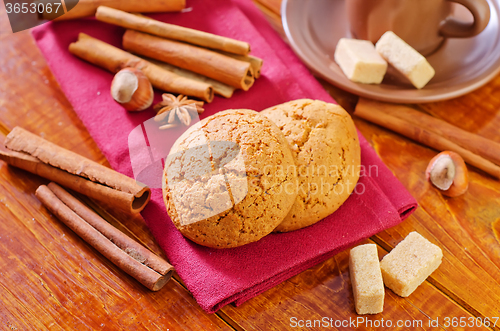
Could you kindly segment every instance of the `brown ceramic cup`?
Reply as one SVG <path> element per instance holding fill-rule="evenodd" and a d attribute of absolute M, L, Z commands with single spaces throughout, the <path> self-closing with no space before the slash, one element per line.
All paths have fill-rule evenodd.
<path fill-rule="evenodd" d="M 490 9 L 486 0 L 345 0 L 350 28 L 354 38 L 369 40 L 375 43 L 387 31 L 392 31 L 421 53 L 427 55 L 435 51 L 441 45 L 445 38 L 465 38 L 477 35 L 487 26 L 490 18 Z M 464 6 L 471 12 L 474 19 L 472 23 L 463 22 L 451 17 L 452 9 L 452 3 L 458 3 Z"/>

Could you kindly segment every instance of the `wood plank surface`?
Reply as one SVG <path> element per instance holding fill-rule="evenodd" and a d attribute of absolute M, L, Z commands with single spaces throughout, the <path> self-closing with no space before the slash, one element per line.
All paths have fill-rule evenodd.
<path fill-rule="evenodd" d="M 335 322 L 359 318 L 355 313 L 348 269 L 348 250 L 298 275 L 238 307 L 228 305 L 216 314 L 209 315 L 202 311 L 179 280 L 173 279 L 159 293 L 150 292 L 113 265 L 80 239 L 42 207 L 33 192 L 45 180 L 0 163 L 0 329 L 37 330 L 133 329 L 184 330 L 294 330 L 292 317 L 297 321 L 327 318 L 334 325 L 330 329 L 353 330 L 352 325 L 335 327 Z M 437 152 L 357 118 L 355 123 L 383 160 L 419 202 L 420 207 L 416 213 L 400 225 L 374 236 L 371 241 L 378 244 L 380 257 L 388 252 L 411 231 L 417 231 L 442 248 L 444 253 L 443 265 L 408 298 L 401 298 L 387 289 L 384 312 L 363 320 L 358 329 L 375 329 L 373 323 L 390 320 L 395 330 L 466 329 L 446 326 L 445 318 L 500 317 L 500 182 L 470 167 L 471 184 L 467 195 L 452 199 L 443 197 L 425 181 L 424 172 L 428 162 Z M 4 8 L 0 3 L 0 131 L 4 134 L 18 124 L 103 164 L 107 162 L 71 108 L 28 32 L 11 34 Z M 477 91 L 455 100 L 424 105 L 420 109 L 472 132 L 500 142 L 500 76 Z M 85 200 L 111 223 L 158 254 L 163 255 L 141 219 L 126 217 L 91 201 Z M 351 112 L 355 108 L 356 97 L 320 81 L 338 102 Z M 264 11 L 279 27 L 279 0 L 259 0 Z M 416 325 L 396 327 L 397 321 L 422 322 L 422 328 Z M 438 317 L 438 325 L 428 325 Z M 325 329 L 317 325 L 310 330 Z M 500 329 L 500 320 L 494 328 Z"/>
<path fill-rule="evenodd" d="M 300 274 L 236 308 L 228 305 L 222 309 L 228 321 L 232 321 L 245 329 L 258 330 L 274 330 L 293 329 L 294 325 L 298 325 L 299 320 L 319 320 L 324 323 L 323 317 L 327 317 L 327 324 L 314 326 L 310 330 L 322 330 L 326 325 L 333 330 L 360 329 L 375 329 L 371 326 L 385 326 L 395 330 L 421 329 L 428 330 L 440 329 L 444 327 L 444 323 L 441 319 L 446 316 L 469 319 L 473 316 L 428 282 L 424 282 L 414 293 L 407 298 L 402 298 L 396 295 L 390 290 L 386 290 L 384 310 L 381 314 L 360 316 L 355 313 L 348 264 L 349 255 L 347 250 L 332 258 Z M 388 252 L 379 247 L 379 255 L 381 258 Z M 439 319 L 434 328 L 430 322 Z M 358 318 L 364 318 L 353 326 L 352 321 L 358 322 Z M 403 324 L 398 328 L 398 322 Z"/>
<path fill-rule="evenodd" d="M 400 136 L 357 119 L 356 124 L 373 145 L 381 158 L 409 190 L 419 203 L 420 207 L 412 217 L 398 226 L 378 234 L 374 240 L 387 248 L 391 248 L 408 233 L 415 230 L 438 243 L 443 250 L 445 260 L 451 264 L 444 263 L 428 281 L 476 316 L 487 317 L 496 317 L 500 315 L 500 242 L 495 229 L 500 218 L 500 182 L 469 166 L 470 183 L 468 192 L 461 197 L 453 198 L 446 198 L 427 182 L 424 175 L 428 162 L 438 152 L 412 142 Z M 498 84 L 499 77 L 490 84 Z"/>
<path fill-rule="evenodd" d="M 179 282 L 172 280 L 159 292 L 151 292 L 112 264 L 82 240 L 46 210 L 34 196 L 35 189 L 46 181 L 38 177 L 0 162 L 0 301 L 0 329 L 25 330 L 120 330 L 124 329 L 145 330 L 230 330 L 234 329 L 216 315 L 208 315 L 200 308 L 191 295 Z M 11 34 L 3 4 L 0 7 L 0 129 L 3 135 L 18 124 L 39 135 L 47 137 L 63 146 L 103 164 L 108 164 L 60 89 L 45 61 L 28 31 Z M 163 254 L 157 245 L 142 219 L 109 212 L 86 200 L 111 223 L 156 253 Z"/>
<path fill-rule="evenodd" d="M 444 252 L 443 265 L 428 279 L 429 289 L 425 292 L 427 297 L 434 291 L 441 292 L 442 297 L 432 300 L 439 303 L 430 310 L 442 318 L 457 316 L 443 308 L 443 312 L 438 309 L 448 305 L 452 301 L 473 316 L 492 319 L 500 316 L 500 182 L 470 166 L 470 189 L 464 196 L 452 199 L 444 197 L 425 180 L 425 170 L 429 161 L 437 152 L 365 121 L 356 119 L 356 125 L 375 149 L 381 158 L 419 202 L 420 207 L 414 215 L 400 225 L 376 235 L 372 239 L 388 252 L 411 231 L 417 231 L 441 247 Z M 453 100 L 422 105 L 417 108 L 469 131 L 500 142 L 500 76 L 497 76 L 492 82 L 474 92 Z M 236 309 L 229 307 L 222 309 L 227 315 L 240 323 L 251 317 L 256 318 L 255 311 L 265 316 L 280 316 L 268 311 L 296 300 L 295 296 L 289 301 L 280 296 L 276 302 L 270 302 L 264 298 L 257 298 Z M 343 106 L 349 111 L 353 111 L 358 98 L 320 80 L 329 93 Z M 346 311 L 344 303 L 336 306 L 333 302 L 330 312 L 342 310 L 341 316 L 351 316 L 353 309 Z M 311 316 L 315 310 L 301 304 L 297 314 L 304 316 Z M 272 0 L 258 0 L 261 6 L 267 6 L 272 13 L 276 6 Z M 435 316 L 422 309 L 424 302 L 415 303 L 427 316 Z M 278 24 L 275 16 L 264 11 L 268 18 Z M 329 296 L 319 294 L 317 302 Z M 265 310 L 255 309 L 263 305 L 267 306 Z M 500 322 L 495 324 L 495 329 L 500 329 Z M 323 264 L 333 265 L 332 260 Z M 304 273 L 294 278 L 302 278 Z M 338 298 L 332 298 L 334 302 L 338 302 Z"/>

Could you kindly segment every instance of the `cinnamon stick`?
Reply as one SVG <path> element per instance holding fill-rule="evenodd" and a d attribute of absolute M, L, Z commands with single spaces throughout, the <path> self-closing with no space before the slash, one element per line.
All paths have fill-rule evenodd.
<path fill-rule="evenodd" d="M 367 108 L 371 109 L 375 108 L 386 113 L 417 125 L 442 136 L 449 140 L 478 155 L 500 166 L 500 143 L 488 139 L 459 128 L 447 122 L 424 113 L 405 105 L 391 104 L 374 101 L 372 100 L 360 99 L 356 108 Z"/>
<path fill-rule="evenodd" d="M 45 185 L 41 185 L 36 191 L 36 196 L 48 210 L 64 223 L 80 237 L 113 263 L 125 272 L 137 280 L 152 291 L 157 291 L 163 287 L 169 280 L 174 269 L 169 267 L 164 275 L 159 273 L 138 261 L 121 249 L 74 211 L 67 205 L 57 197 L 51 189 Z M 51 185 L 52 189 L 56 186 Z M 61 191 L 63 189 L 57 188 Z"/>
<path fill-rule="evenodd" d="M 58 185 L 52 182 L 47 185 L 54 194 L 60 200 L 78 215 L 107 238 L 113 243 L 137 261 L 151 268 L 162 275 L 173 272 L 173 267 L 163 259 L 154 254 L 149 250 L 129 237 L 113 226 L 68 192 Z"/>
<path fill-rule="evenodd" d="M 7 136 L 3 145 L 9 149 L 1 148 L 0 153 L 0 158 L 9 164 L 56 182 L 73 190 L 97 200 L 109 202 L 114 207 L 133 213 L 141 212 L 149 201 L 151 193 L 149 188 L 139 184 L 133 179 L 92 161 L 86 158 L 47 141 L 17 126 Z"/>
<path fill-rule="evenodd" d="M 425 145 L 440 151 L 453 151 L 457 153 L 468 163 L 482 170 L 500 180 L 500 167 L 488 160 L 433 132 L 418 125 L 384 112 L 376 108 L 366 107 L 362 106 L 357 106 L 354 114 L 359 117 L 393 131 Z"/>
<path fill-rule="evenodd" d="M 65 4 L 68 12 L 56 19 L 57 20 L 67 20 L 76 19 L 89 16 L 93 16 L 99 6 L 106 6 L 128 12 L 142 12 L 146 13 L 157 12 L 167 12 L 180 11 L 186 7 L 186 0 L 79 0 L 74 7 L 70 7 L 77 1 L 69 1 L 65 0 Z M 44 12 L 42 13 L 41 18 L 50 20 L 55 18 L 53 14 Z"/>
<path fill-rule="evenodd" d="M 238 60 L 204 48 L 166 39 L 132 30 L 127 30 L 123 37 L 123 46 L 126 50 L 180 67 L 200 74 L 211 78 L 231 86 L 242 89 L 246 91 L 253 85 L 254 81 L 253 71 L 250 63 Z"/>
<path fill-rule="evenodd" d="M 129 53 L 83 33 L 80 33 L 78 41 L 70 44 L 69 51 L 75 55 L 91 63 L 101 67 L 113 73 L 117 72 L 123 68 L 132 66 L 141 69 L 151 82 L 153 86 L 161 90 L 195 97 L 199 98 L 210 103 L 213 99 L 213 89 L 209 84 L 180 76 L 167 70 L 161 68 L 149 62 Z"/>
<path fill-rule="evenodd" d="M 146 192 L 142 195 L 137 197 L 133 195 L 113 189 L 103 185 L 92 182 L 79 176 L 73 175 L 59 169 L 43 163 L 35 158 L 23 153 L 13 152 L 14 151 L 0 150 L 0 159 L 11 165 L 52 181 L 56 182 L 77 192 L 85 195 L 93 199 L 101 201 L 108 201 L 116 208 L 134 213 L 142 210 L 149 198 L 149 192 Z"/>
<path fill-rule="evenodd" d="M 261 73 L 261 69 L 263 65 L 263 59 L 261 59 L 252 55 L 248 54 L 249 55 L 239 55 L 226 52 L 218 51 L 222 54 L 233 58 L 238 60 L 243 61 L 250 63 L 251 66 L 254 74 L 254 78 L 256 79 L 260 77 Z"/>
<path fill-rule="evenodd" d="M 198 74 L 188 70 L 180 68 L 164 62 L 148 58 L 144 59 L 164 69 L 172 72 L 180 76 L 199 81 L 204 82 L 212 86 L 215 94 L 220 95 L 226 98 L 230 98 L 233 94 L 236 88 L 220 82 L 205 76 Z"/>
<path fill-rule="evenodd" d="M 103 6 L 100 6 L 97 10 L 96 15 L 96 19 L 101 21 L 120 26 L 125 28 L 139 31 L 165 38 L 184 42 L 199 46 L 241 55 L 247 55 L 250 51 L 250 45 L 246 42 L 241 41 L 197 30 L 166 23 L 141 15 L 127 13 L 127 12 Z"/>

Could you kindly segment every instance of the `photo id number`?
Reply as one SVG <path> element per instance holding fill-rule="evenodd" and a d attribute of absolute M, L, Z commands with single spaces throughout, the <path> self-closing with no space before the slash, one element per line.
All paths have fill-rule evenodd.
<path fill-rule="evenodd" d="M 16 13 L 14 14 L 23 13 L 40 13 L 38 14 L 47 13 L 58 13 L 61 8 L 61 3 L 16 3 L 14 4 L 10 3 L 5 3 L 6 9 L 7 14 Z"/>

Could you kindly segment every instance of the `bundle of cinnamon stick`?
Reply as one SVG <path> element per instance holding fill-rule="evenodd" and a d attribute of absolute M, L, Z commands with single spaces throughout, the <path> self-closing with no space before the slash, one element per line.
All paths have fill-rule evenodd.
<path fill-rule="evenodd" d="M 212 86 L 204 82 L 187 78 L 160 67 L 152 63 L 97 39 L 80 32 L 78 41 L 69 45 L 69 51 L 79 57 L 87 61 L 114 73 L 126 67 L 135 67 L 142 70 L 148 78 L 153 86 L 161 90 L 192 96 L 203 100 L 209 102 L 213 101 L 213 90 Z"/>
<path fill-rule="evenodd" d="M 408 106 L 384 103 L 360 98 L 358 102 L 354 114 L 359 117 L 393 131 L 425 145 L 440 151 L 450 150 L 457 153 L 468 163 L 500 180 L 500 143 L 496 142 L 461 129 L 442 120 L 416 110 Z"/>
<path fill-rule="evenodd" d="M 97 8 L 96 18 L 101 21 L 127 28 L 123 38 L 124 51 L 84 34 L 80 34 L 78 41 L 69 46 L 70 52 L 81 58 L 115 73 L 125 67 L 135 67 L 141 69 L 149 79 L 154 87 L 166 91 L 196 97 L 208 102 L 212 101 L 214 93 L 229 98 L 236 89 L 248 90 L 260 75 L 263 60 L 249 54 L 251 46 L 245 42 L 171 24 L 161 22 L 139 14 L 133 14 L 109 7 L 101 6 Z M 130 53 L 139 54 L 140 58 Z"/>
<path fill-rule="evenodd" d="M 64 189 L 51 181 L 48 186 L 42 185 L 36 190 L 36 196 L 49 211 L 64 223 L 80 237 L 95 249 L 117 266 L 152 291 L 158 291 L 169 281 L 174 269 L 168 262 L 159 257 L 114 227 Z"/>
<path fill-rule="evenodd" d="M 41 185 L 36 192 L 37 197 L 45 207 L 88 243 L 116 265 L 151 290 L 156 291 L 162 288 L 169 280 L 173 272 L 173 267 L 114 227 L 64 189 L 53 182 L 57 183 L 96 200 L 105 201 L 111 206 L 133 213 L 138 213 L 145 207 L 150 198 L 151 192 L 149 188 L 126 176 L 52 143 L 19 127 L 15 127 L 0 144 L 0 159 L 11 165 L 53 181 L 47 186 Z"/>
<path fill-rule="evenodd" d="M 133 179 L 50 142 L 38 136 L 19 127 L 15 127 L 6 137 L 4 143 L 0 145 L 0 158 L 9 164 L 58 183 L 75 191 L 97 200 L 106 202 L 111 206 L 132 213 L 137 213 L 144 209 L 150 198 L 151 192 L 149 188 L 137 182 Z"/>

